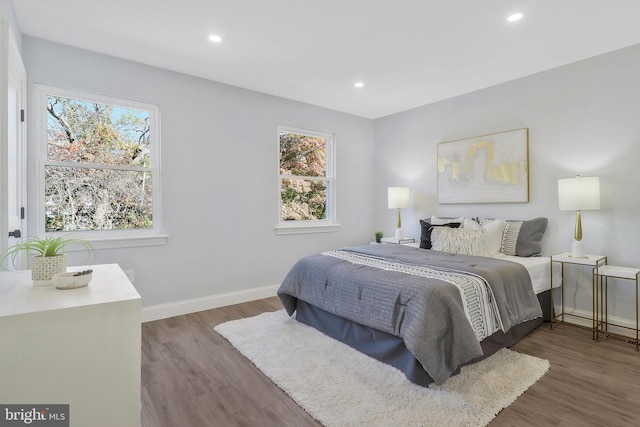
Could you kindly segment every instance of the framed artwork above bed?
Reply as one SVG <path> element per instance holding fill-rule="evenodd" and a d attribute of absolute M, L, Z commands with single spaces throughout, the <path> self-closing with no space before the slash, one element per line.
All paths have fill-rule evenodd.
<path fill-rule="evenodd" d="M 437 147 L 437 196 L 439 204 L 492 203 L 525 203 L 529 201 L 528 129 L 528 128 L 439 143 Z"/>

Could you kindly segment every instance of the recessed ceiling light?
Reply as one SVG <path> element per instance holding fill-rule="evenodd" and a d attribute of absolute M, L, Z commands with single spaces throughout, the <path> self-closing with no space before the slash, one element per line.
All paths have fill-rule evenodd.
<path fill-rule="evenodd" d="M 362 82 L 355 82 L 354 85 L 354 87 L 358 88 L 362 88 L 364 85 L 364 83 Z"/>
<path fill-rule="evenodd" d="M 511 14 L 507 17 L 507 21 L 512 22 L 514 22 L 520 20 L 523 16 L 523 14 L 519 12 Z"/>
<path fill-rule="evenodd" d="M 222 41 L 222 37 L 217 35 L 210 35 L 209 38 L 209 40 L 216 43 L 220 43 Z"/>

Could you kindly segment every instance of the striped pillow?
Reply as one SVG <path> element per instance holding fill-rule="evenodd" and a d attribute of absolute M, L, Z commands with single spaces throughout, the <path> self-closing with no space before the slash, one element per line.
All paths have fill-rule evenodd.
<path fill-rule="evenodd" d="M 518 238 L 523 221 L 507 221 L 505 225 L 504 232 L 502 238 L 502 243 L 500 251 L 505 254 L 515 256 L 516 252 Z"/>

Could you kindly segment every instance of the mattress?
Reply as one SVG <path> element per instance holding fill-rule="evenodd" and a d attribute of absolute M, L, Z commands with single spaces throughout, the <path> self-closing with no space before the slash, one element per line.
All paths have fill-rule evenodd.
<path fill-rule="evenodd" d="M 531 278 L 533 288 L 536 294 L 539 294 L 550 289 L 549 283 L 550 279 L 550 257 L 524 257 L 512 256 L 501 254 L 492 256 L 495 258 L 512 261 L 523 265 L 527 270 Z M 559 287 L 561 282 L 561 275 L 559 269 L 554 269 L 553 287 Z"/>

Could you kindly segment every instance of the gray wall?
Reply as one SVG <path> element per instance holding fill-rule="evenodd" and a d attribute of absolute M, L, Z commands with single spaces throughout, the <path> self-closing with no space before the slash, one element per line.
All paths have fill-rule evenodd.
<path fill-rule="evenodd" d="M 386 187 L 397 185 L 408 185 L 413 193 L 412 207 L 402 211 L 404 235 L 419 237 L 419 219 L 433 214 L 443 216 L 501 216 L 512 219 L 525 219 L 541 216 L 549 217 L 549 226 L 544 242 L 544 253 L 549 254 L 570 250 L 576 213 L 558 210 L 557 179 L 576 175 L 599 176 L 601 180 L 601 211 L 583 211 L 583 240 L 588 253 L 608 255 L 609 264 L 640 267 L 640 228 L 636 224 L 640 215 L 640 167 L 640 44 L 562 67 L 380 119 L 375 121 L 375 224 L 389 235 L 394 231 L 394 213 L 386 208 Z M 522 204 L 470 205 L 437 205 L 435 145 L 441 142 L 515 129 L 529 127 L 530 202 Z M 635 320 L 633 285 L 624 281 L 620 287 L 610 289 L 610 314 Z M 580 279 L 571 276 L 568 282 L 568 304 L 591 312 L 590 270 L 584 269 Z M 576 293 L 576 279 L 580 284 Z"/>
<path fill-rule="evenodd" d="M 22 39 L 22 35 L 20 31 L 18 23 L 13 6 L 10 0 L 0 0 L 0 19 L 4 19 L 8 22 L 10 30 L 13 34 L 14 38 L 19 50 L 21 50 Z"/>
<path fill-rule="evenodd" d="M 278 284 L 297 259 L 312 252 L 371 241 L 373 218 L 373 121 L 284 99 L 24 36 L 23 55 L 29 78 L 29 90 L 35 82 L 158 104 L 161 110 L 163 215 L 164 227 L 170 237 L 167 245 L 162 246 L 99 251 L 98 263 L 116 263 L 135 272 L 135 286 L 141 294 L 146 307 Z M 335 133 L 337 157 L 337 220 L 342 226 L 340 232 L 276 237 L 274 230 L 278 220 L 278 125 Z"/>
<path fill-rule="evenodd" d="M 640 154 L 640 46 L 634 46 L 514 81 L 373 121 L 36 39 L 25 36 L 22 49 L 30 81 L 160 104 L 162 119 L 164 229 L 171 235 L 167 246 L 101 251 L 99 262 L 115 262 L 135 272 L 135 281 L 145 307 L 277 284 L 299 256 L 325 249 L 368 242 L 376 229 L 392 235 L 395 222 L 394 212 L 386 208 L 386 187 L 403 184 L 412 188 L 412 207 L 402 211 L 405 235 L 419 237 L 418 219 L 434 214 L 500 216 L 519 220 L 545 215 L 551 221 L 544 242 L 545 255 L 570 249 L 575 213 L 558 211 L 557 180 L 577 174 L 601 176 L 602 210 L 583 212 L 584 242 L 589 253 L 608 255 L 610 264 L 640 266 L 639 228 L 634 226 L 640 203 L 635 187 L 640 183 L 640 170 L 636 167 Z M 529 127 L 530 202 L 522 204 L 476 205 L 438 205 L 436 199 L 435 146 L 440 142 L 514 129 Z M 336 133 L 338 178 L 338 219 L 342 226 L 341 232 L 295 236 L 275 236 L 273 228 L 277 220 L 277 143 L 275 139 L 277 124 Z M 582 310 L 590 309 L 589 270 L 568 274 L 567 304 Z M 633 318 L 633 300 L 630 285 L 612 292 L 610 314 L 628 319 Z M 232 160 L 244 155 L 243 164 Z"/>

